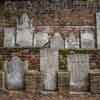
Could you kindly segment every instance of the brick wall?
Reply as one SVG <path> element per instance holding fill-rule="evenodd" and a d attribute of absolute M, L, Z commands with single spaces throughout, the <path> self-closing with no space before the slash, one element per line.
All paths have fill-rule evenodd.
<path fill-rule="evenodd" d="M 55 26 L 59 26 L 62 25 L 60 26 L 67 25 L 95 25 L 95 13 L 93 10 L 92 12 L 89 10 L 84 10 L 76 11 L 78 10 L 73 11 L 75 10 L 71 10 L 67 9 L 69 10 L 61 10 L 52 12 L 51 10 L 51 14 L 47 14 L 49 13 L 47 11 L 46 14 L 41 14 L 38 16 L 33 16 L 33 25 L 46 25 Z"/>

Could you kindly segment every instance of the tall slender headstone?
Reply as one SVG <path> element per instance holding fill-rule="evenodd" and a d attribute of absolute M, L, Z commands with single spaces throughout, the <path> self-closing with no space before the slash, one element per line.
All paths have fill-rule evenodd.
<path fill-rule="evenodd" d="M 58 70 L 58 51 L 46 48 L 44 50 L 43 48 L 40 52 L 40 71 L 43 72 L 43 78 L 42 76 L 43 82 L 43 89 L 46 90 L 56 90 L 56 73 Z"/>

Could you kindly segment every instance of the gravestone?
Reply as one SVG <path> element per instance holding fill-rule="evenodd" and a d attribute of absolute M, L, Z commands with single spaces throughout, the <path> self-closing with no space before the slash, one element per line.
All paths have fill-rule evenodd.
<path fill-rule="evenodd" d="M 81 48 L 95 48 L 95 43 L 94 36 L 94 32 L 91 30 L 83 30 L 85 31 L 81 31 Z"/>
<path fill-rule="evenodd" d="M 64 41 L 60 33 L 58 32 L 57 31 L 51 39 L 50 42 L 50 48 L 55 49 L 63 49 L 64 47 Z"/>
<path fill-rule="evenodd" d="M 49 39 L 48 33 L 49 31 L 49 27 L 47 26 L 42 27 L 44 26 L 39 27 L 39 30 L 40 28 L 39 32 L 35 33 L 34 36 L 34 47 L 42 47 L 47 44 L 45 43 L 48 43 Z M 42 29 L 41 30 L 41 28 L 42 28 Z"/>
<path fill-rule="evenodd" d="M 32 45 L 33 34 L 33 30 L 34 30 L 32 26 L 32 21 L 31 21 L 26 13 L 25 12 L 19 20 L 18 18 L 17 25 L 17 30 L 16 41 L 16 45 L 22 47 L 31 47 Z"/>
<path fill-rule="evenodd" d="M 6 82 L 7 88 L 10 89 L 22 89 L 24 85 L 23 81 L 24 83 L 24 63 L 19 57 L 15 56 L 14 55 L 8 63 L 7 66 Z"/>
<path fill-rule="evenodd" d="M 11 27 L 12 28 L 4 28 L 4 47 L 14 47 L 15 45 L 15 28 Z"/>
<path fill-rule="evenodd" d="M 71 33 L 70 33 L 68 37 L 65 37 L 65 48 L 79 48 L 79 36 L 75 36 L 75 34 Z"/>
<path fill-rule="evenodd" d="M 52 49 L 44 48 L 46 49 L 41 49 L 40 54 L 40 70 L 42 73 L 42 77 L 43 75 L 42 79 L 43 81 L 42 82 L 43 86 L 43 90 L 56 90 L 56 73 L 58 70 L 58 51 Z"/>
<path fill-rule="evenodd" d="M 97 35 L 97 47 L 100 48 L 100 12 L 97 12 L 96 15 L 96 23 Z"/>
<path fill-rule="evenodd" d="M 79 89 L 80 90 L 87 90 L 88 80 L 87 82 L 88 77 L 89 65 L 89 55 L 87 54 L 74 54 L 72 55 L 68 55 L 67 62 L 68 60 L 68 69 L 70 72 L 70 85 L 77 90 Z"/>

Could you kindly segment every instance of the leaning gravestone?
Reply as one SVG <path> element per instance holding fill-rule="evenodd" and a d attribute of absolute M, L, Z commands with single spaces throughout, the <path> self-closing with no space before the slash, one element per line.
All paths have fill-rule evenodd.
<path fill-rule="evenodd" d="M 72 88 L 72 91 L 74 88 L 77 92 L 78 88 L 80 92 L 82 90 L 87 90 L 88 88 L 87 87 L 88 83 L 87 78 L 88 78 L 89 64 L 89 58 L 88 54 L 74 54 L 72 55 L 68 55 L 67 62 L 68 60 L 68 69 L 70 72 L 70 84 Z"/>
<path fill-rule="evenodd" d="M 40 70 L 42 73 L 42 77 L 43 75 L 42 80 L 42 82 L 43 86 L 42 84 L 43 88 L 42 86 L 43 90 L 49 90 L 47 91 L 52 90 L 56 90 L 56 73 L 58 70 L 58 51 L 52 49 L 44 48 L 46 49 L 41 49 L 40 54 Z"/>
<path fill-rule="evenodd" d="M 48 36 L 49 30 L 49 26 L 38 26 L 37 28 L 38 32 L 34 32 L 34 42 L 33 40 L 34 44 L 33 42 L 34 46 L 35 47 L 44 47 L 47 43 L 48 45 L 49 39 L 49 34 Z"/>
<path fill-rule="evenodd" d="M 24 62 L 22 61 L 21 60 L 19 57 L 15 56 L 14 55 L 8 63 L 7 66 L 7 70 L 6 83 L 8 89 L 22 89 L 24 84 L 23 81 L 24 83 Z"/>

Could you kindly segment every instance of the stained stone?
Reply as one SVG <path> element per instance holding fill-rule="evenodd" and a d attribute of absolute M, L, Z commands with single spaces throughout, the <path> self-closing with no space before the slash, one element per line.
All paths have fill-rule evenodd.
<path fill-rule="evenodd" d="M 24 84 L 23 81 L 24 83 L 24 62 L 22 61 L 21 60 L 18 56 L 13 56 L 9 62 L 8 61 L 7 68 L 7 76 L 6 77 L 7 81 L 6 79 L 7 88 L 10 89 L 22 89 Z"/>
<path fill-rule="evenodd" d="M 16 44 L 17 46 L 26 47 L 31 47 L 32 46 L 33 32 L 34 28 L 32 26 L 32 21 L 31 21 L 26 13 L 24 13 L 21 18 L 22 19 L 18 19 L 17 24 L 17 31 L 16 40 Z"/>
<path fill-rule="evenodd" d="M 4 47 L 14 47 L 15 45 L 15 28 L 11 27 L 12 28 L 4 28 Z"/>
<path fill-rule="evenodd" d="M 84 30 L 86 31 L 81 31 L 81 47 L 84 48 L 94 48 L 95 46 L 94 33 L 92 30 Z"/>
<path fill-rule="evenodd" d="M 77 86 L 77 90 L 79 88 L 80 90 L 83 86 L 84 88 L 81 90 L 87 90 L 88 80 L 87 82 L 89 67 L 89 58 L 88 54 L 75 54 L 71 55 L 68 55 L 67 62 L 68 60 L 68 69 L 70 73 L 71 77 L 70 75 L 70 84 L 71 86 L 76 88 Z"/>
<path fill-rule="evenodd" d="M 43 81 L 42 82 L 44 91 L 45 90 L 56 90 L 56 73 L 58 70 L 58 51 L 52 49 L 48 49 L 47 48 L 43 49 L 40 51 L 40 70 L 42 73 L 42 77 L 43 75 L 42 79 Z"/>

